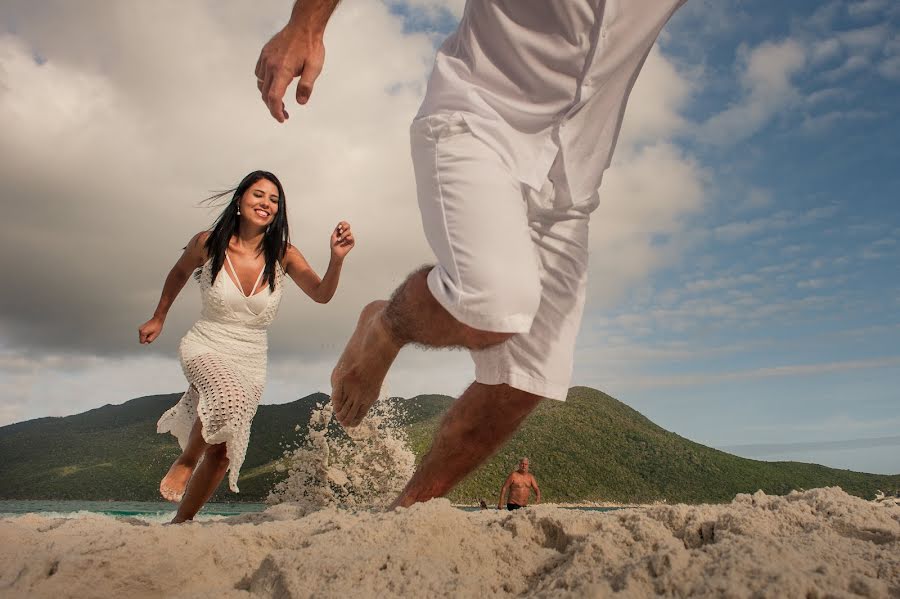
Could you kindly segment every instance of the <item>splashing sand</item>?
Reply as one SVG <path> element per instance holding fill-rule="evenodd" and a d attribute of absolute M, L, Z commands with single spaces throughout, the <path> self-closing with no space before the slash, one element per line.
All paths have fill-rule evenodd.
<path fill-rule="evenodd" d="M 345 430 L 332 423 L 332 404 L 319 404 L 311 414 L 308 437 L 300 446 L 285 452 L 284 461 L 288 476 L 273 488 L 266 500 L 271 505 L 288 502 L 296 504 L 305 511 L 338 505 L 353 507 L 384 507 L 396 497 L 413 473 L 415 456 L 409 447 L 406 435 L 399 423 L 403 415 L 401 402 L 385 397 L 385 391 L 359 426 Z"/>
<path fill-rule="evenodd" d="M 441 499 L 394 512 L 351 511 L 327 507 L 306 515 L 300 506 L 285 504 L 222 521 L 166 526 L 94 515 L 73 519 L 48 518 L 36 515 L 0 520 L 0 597 L 244 597 L 537 597 L 544 598 L 609 597 L 860 597 L 885 598 L 900 596 L 900 508 L 859 499 L 831 487 L 784 496 L 738 495 L 731 504 L 654 506 L 601 513 L 537 506 L 511 513 L 492 510 L 465 513 Z"/>

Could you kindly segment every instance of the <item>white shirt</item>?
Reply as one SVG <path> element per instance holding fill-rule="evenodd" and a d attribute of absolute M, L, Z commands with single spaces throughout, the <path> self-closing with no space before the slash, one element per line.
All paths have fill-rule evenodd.
<path fill-rule="evenodd" d="M 447 38 L 439 50 L 425 96 L 417 118 L 443 112 L 461 112 L 472 133 L 498 153 L 518 180 L 535 189 L 540 189 L 557 154 L 561 153 L 573 201 L 582 201 L 598 190 L 604 170 L 609 166 L 630 92 L 639 72 L 662 27 L 684 0 L 468 0 L 457 30 Z"/>

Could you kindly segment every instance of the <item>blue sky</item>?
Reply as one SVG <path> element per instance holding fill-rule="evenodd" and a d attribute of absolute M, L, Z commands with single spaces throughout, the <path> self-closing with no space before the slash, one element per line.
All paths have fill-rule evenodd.
<path fill-rule="evenodd" d="M 900 109 L 900 4 L 883 0 L 848 2 L 746 2 L 689 0 L 667 26 L 634 91 L 614 163 L 607 174 L 592 225 L 591 293 L 579 342 L 573 383 L 602 389 L 682 436 L 751 457 L 812 461 L 860 470 L 900 473 L 900 197 Z M 137 347 L 134 330 L 152 312 L 164 274 L 186 240 L 212 219 L 195 202 L 260 164 L 280 174 L 290 197 L 294 240 L 317 269 L 327 263 L 326 233 L 338 218 L 352 221 L 360 242 L 347 264 L 336 301 L 324 308 L 289 293 L 273 331 L 270 379 L 263 401 L 280 404 L 328 387 L 328 374 L 362 304 L 388 294 L 407 272 L 430 259 L 415 207 L 406 131 L 423 92 L 435 46 L 454 25 L 463 5 L 459 0 L 343 1 L 328 30 L 326 68 L 308 108 L 293 108 L 288 126 L 277 126 L 265 114 L 251 81 L 259 48 L 284 21 L 291 2 L 277 0 L 255 7 L 239 3 L 119 3 L 112 20 L 105 2 L 37 9 L 23 1 L 0 6 L 0 117 L 4 213 L 0 271 L 28 291 L 0 300 L 0 424 L 47 415 L 64 415 L 142 395 L 177 392 L 185 385 L 174 354 L 177 341 L 196 316 L 196 289 L 185 289 L 154 347 Z M 388 383 L 393 394 L 458 393 L 472 377 L 471 363 L 465 354 L 405 351 Z"/>
<path fill-rule="evenodd" d="M 604 336 L 620 338 L 647 351 L 660 351 L 658 358 L 633 361 L 647 388 L 629 392 L 629 401 L 657 421 L 692 438 L 721 446 L 767 441 L 815 441 L 896 435 L 900 421 L 900 270 L 900 187 L 897 110 L 900 105 L 898 5 L 890 3 L 749 2 L 745 3 L 690 4 L 670 22 L 663 46 L 667 55 L 689 69 L 700 68 L 702 84 L 690 100 L 689 119 L 697 124 L 677 141 L 709 170 L 713 180 L 707 205 L 690 226 L 699 234 L 674 265 L 632 290 L 618 307 L 588 324 L 600 345 Z M 768 64 L 770 79 L 783 74 L 784 89 L 767 92 L 748 85 L 748 58 L 768 44 L 785 50 L 781 70 Z M 883 472 L 900 470 L 900 446 L 896 437 L 892 448 L 880 447 L 846 462 L 839 456 L 822 454 L 834 465 L 848 466 L 862 459 Z M 590 364 L 579 364 L 581 376 L 592 379 Z"/>
<path fill-rule="evenodd" d="M 900 161 L 898 111 L 900 104 L 900 7 L 889 2 L 689 2 L 669 23 L 660 42 L 665 54 L 695 81 L 683 114 L 693 125 L 681 131 L 675 142 L 705 168 L 710 178 L 704 209 L 690 219 L 685 249 L 674 262 L 634 288 L 610 310 L 589 311 L 579 345 L 583 352 L 574 378 L 620 396 L 661 424 L 692 438 L 752 456 L 815 458 L 848 468 L 863 463 L 886 473 L 900 470 L 900 280 Z M 768 77 L 768 86 L 753 81 L 751 58 L 768 49 L 775 55 L 757 76 Z M 446 30 L 447 12 L 431 23 L 415 10 L 409 26 Z M 834 439 L 873 439 L 843 448 L 827 444 Z M 594 348 L 604 354 L 607 369 L 598 368 Z M 613 338 L 621 351 L 608 349 Z"/>

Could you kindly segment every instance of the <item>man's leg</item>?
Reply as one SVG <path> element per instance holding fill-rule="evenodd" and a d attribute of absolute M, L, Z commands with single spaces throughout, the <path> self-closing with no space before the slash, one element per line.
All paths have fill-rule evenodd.
<path fill-rule="evenodd" d="M 451 490 L 457 483 L 494 453 L 509 439 L 540 401 L 541 397 L 515 389 L 507 385 L 486 385 L 474 382 L 446 413 L 435 436 L 430 450 L 423 459 L 412 478 L 391 507 L 407 507 L 415 503 L 442 496 Z"/>
<path fill-rule="evenodd" d="M 477 330 L 456 320 L 437 301 L 428 289 L 426 279 L 431 266 L 415 272 L 395 291 L 390 301 L 373 301 L 362 310 L 357 327 L 332 374 L 332 399 L 338 421 L 347 426 L 357 426 L 377 397 L 385 376 L 401 348 L 408 342 L 435 348 L 460 347 L 470 349 L 482 349 L 507 340 L 512 334 Z"/>
<path fill-rule="evenodd" d="M 589 215 L 598 202 L 595 196 L 576 206 L 569 201 L 563 179 L 558 170 L 552 170 L 550 176 L 559 189 L 549 185 L 539 193 L 527 193 L 532 239 L 541 261 L 541 300 L 529 332 L 516 335 L 504 342 L 473 351 L 477 380 L 447 412 L 436 434 L 430 450 L 394 506 L 407 506 L 445 494 L 463 478 L 493 454 L 507 441 L 542 398 L 565 399 L 571 375 L 576 337 L 580 324 L 587 282 L 588 238 Z"/>
<path fill-rule="evenodd" d="M 377 398 L 386 373 L 403 345 L 410 343 L 439 348 L 458 347 L 479 350 L 503 342 L 516 333 L 528 332 L 540 301 L 540 268 L 527 217 L 527 208 L 521 185 L 496 153 L 470 133 L 462 116 L 458 114 L 430 116 L 413 124 L 412 132 L 413 159 L 419 205 L 425 234 L 439 265 L 414 272 L 395 292 L 389 302 L 372 302 L 362 311 L 357 327 L 332 374 L 332 399 L 338 421 L 345 426 L 357 425 Z"/>

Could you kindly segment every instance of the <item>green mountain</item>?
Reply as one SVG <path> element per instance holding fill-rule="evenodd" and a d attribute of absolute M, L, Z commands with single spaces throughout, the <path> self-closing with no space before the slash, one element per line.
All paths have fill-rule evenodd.
<path fill-rule="evenodd" d="M 586 387 L 571 388 L 567 403 L 544 401 L 502 451 L 461 483 L 450 498 L 465 503 L 480 497 L 495 501 L 499 488 L 520 457 L 528 455 L 546 501 L 590 501 L 643 502 L 660 499 L 683 502 L 729 501 L 736 493 L 759 490 L 779 495 L 794 489 L 837 485 L 856 496 L 873 497 L 876 490 L 893 491 L 900 488 L 900 475 L 873 475 L 795 462 L 763 462 L 742 458 L 692 442 L 657 426 L 636 411 L 604 393 Z M 43 418 L 0 427 L 0 499 L 75 499 L 156 500 L 159 481 L 179 451 L 173 436 L 155 434 L 155 424 L 160 415 L 178 400 L 179 394 L 144 397 L 63 418 Z M 242 493 L 233 495 L 223 485 L 214 499 L 221 501 L 259 501 L 282 475 L 275 467 L 285 448 L 302 442 L 311 411 L 328 396 L 317 393 L 287 404 L 260 406 L 251 430 L 251 440 L 239 483 Z M 403 423 L 417 457 L 426 452 L 433 432 L 452 399 L 441 395 L 425 395 L 405 400 Z"/>

